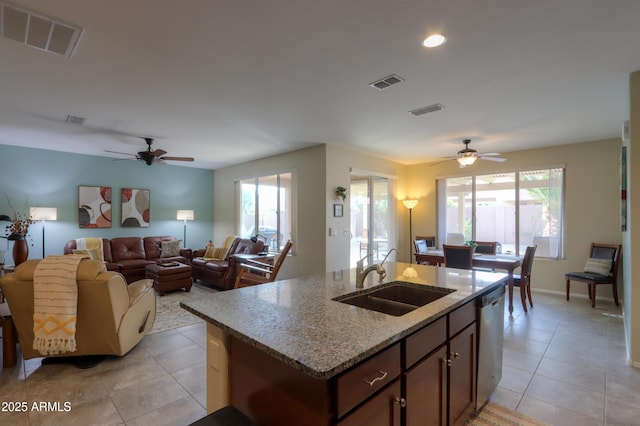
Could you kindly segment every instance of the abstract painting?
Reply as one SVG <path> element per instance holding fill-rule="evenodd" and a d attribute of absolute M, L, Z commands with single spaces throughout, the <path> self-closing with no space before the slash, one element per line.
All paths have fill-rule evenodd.
<path fill-rule="evenodd" d="M 112 192 L 111 187 L 97 186 L 78 186 L 78 200 L 79 216 L 78 223 L 80 228 L 110 228 L 112 223 Z"/>
<path fill-rule="evenodd" d="M 121 223 L 122 227 L 150 227 L 150 190 L 144 189 L 122 188 L 121 191 L 121 214 L 122 218 Z"/>

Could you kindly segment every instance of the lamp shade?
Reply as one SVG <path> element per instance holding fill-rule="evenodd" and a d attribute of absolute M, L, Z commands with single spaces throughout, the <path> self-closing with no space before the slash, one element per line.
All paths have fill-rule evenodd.
<path fill-rule="evenodd" d="M 30 207 L 30 215 L 33 220 L 40 221 L 40 220 L 45 221 L 45 220 L 49 221 L 53 221 L 57 220 L 57 208 L 53 207 Z"/>
<path fill-rule="evenodd" d="M 409 209 L 413 209 L 418 203 L 418 200 L 416 199 L 404 199 L 403 202 L 404 206 Z"/>
<path fill-rule="evenodd" d="M 194 220 L 194 211 L 192 210 L 177 210 L 177 219 L 180 220 Z"/>

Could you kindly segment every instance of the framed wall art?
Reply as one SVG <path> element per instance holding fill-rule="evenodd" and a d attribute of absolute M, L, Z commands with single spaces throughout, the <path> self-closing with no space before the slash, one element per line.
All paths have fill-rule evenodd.
<path fill-rule="evenodd" d="M 123 188 L 121 190 L 121 227 L 149 227 L 150 223 L 150 190 L 145 189 Z"/>
<path fill-rule="evenodd" d="M 112 224 L 112 192 L 111 187 L 99 186 L 84 186 L 80 185 L 78 188 L 78 224 L 80 228 L 110 228 Z"/>
<path fill-rule="evenodd" d="M 343 217 L 343 204 L 334 204 L 333 209 L 334 207 L 334 209 L 333 213 L 334 217 Z"/>

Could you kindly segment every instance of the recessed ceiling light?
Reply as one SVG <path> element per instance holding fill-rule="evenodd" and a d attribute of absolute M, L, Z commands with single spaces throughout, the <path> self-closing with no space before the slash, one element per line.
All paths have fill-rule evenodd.
<path fill-rule="evenodd" d="M 431 48 L 432 47 L 436 47 L 441 45 L 445 43 L 446 41 L 446 37 L 440 34 L 433 34 L 426 38 L 423 42 L 423 46 Z"/>

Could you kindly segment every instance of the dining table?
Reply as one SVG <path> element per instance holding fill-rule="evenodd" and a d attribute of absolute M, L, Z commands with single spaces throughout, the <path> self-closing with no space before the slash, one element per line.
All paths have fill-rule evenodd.
<path fill-rule="evenodd" d="M 513 273 L 515 269 L 521 266 L 523 257 L 509 254 L 501 254 L 491 255 L 482 253 L 474 253 L 472 261 L 473 268 L 479 268 L 493 270 L 503 270 L 507 272 L 509 276 L 508 283 L 508 302 L 509 314 L 513 313 L 513 290 L 514 284 L 513 277 Z M 444 250 L 435 250 L 431 249 L 426 252 L 419 253 L 415 253 L 416 263 L 433 265 L 438 266 L 444 265 Z M 521 287 L 520 294 L 523 305 L 526 301 L 525 289 Z"/>

